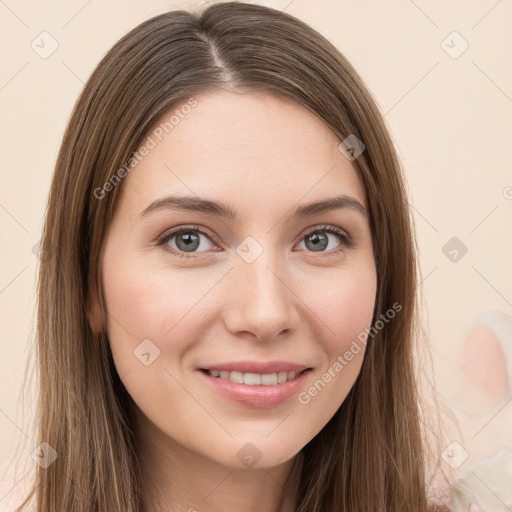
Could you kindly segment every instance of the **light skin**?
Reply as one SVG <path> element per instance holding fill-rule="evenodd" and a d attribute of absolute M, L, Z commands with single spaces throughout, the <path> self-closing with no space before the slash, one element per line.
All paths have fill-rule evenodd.
<path fill-rule="evenodd" d="M 305 405 L 295 396 L 273 407 L 257 408 L 231 400 L 211 387 L 196 367 L 241 360 L 290 361 L 311 366 L 300 392 L 310 389 L 371 323 L 377 285 L 369 216 L 347 207 L 306 216 L 287 218 L 296 207 L 344 194 L 367 208 L 365 192 L 354 165 L 337 149 L 340 141 L 324 123 L 298 104 L 268 94 L 225 91 L 197 95 L 198 105 L 123 179 L 120 199 L 105 242 L 100 274 L 107 308 L 108 335 L 118 374 L 137 405 L 148 499 L 160 499 L 156 511 L 243 512 L 290 512 L 295 509 L 300 450 L 327 424 L 344 400 L 360 371 L 365 347 Z M 150 204 L 171 195 L 197 197 L 227 204 L 237 213 L 235 220 L 206 213 L 164 208 L 140 215 Z M 194 225 L 206 229 L 207 235 L 193 231 L 199 243 L 189 253 L 179 234 L 159 245 L 156 240 L 174 228 L 190 228 Z M 148 367 L 133 354 L 142 341 L 149 339 L 161 352 Z M 250 236 L 263 252 L 249 264 L 237 251 Z M 247 443 L 252 443 L 261 458 L 249 467 L 238 454 Z M 324 226 L 336 228 L 349 235 L 355 245 L 348 247 Z M 91 317 L 93 325 L 101 316 L 96 304 Z M 323 241 L 315 246 L 313 232 Z"/>

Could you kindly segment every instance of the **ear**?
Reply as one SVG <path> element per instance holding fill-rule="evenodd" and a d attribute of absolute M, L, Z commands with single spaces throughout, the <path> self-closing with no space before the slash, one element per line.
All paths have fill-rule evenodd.
<path fill-rule="evenodd" d="M 86 305 L 86 314 L 92 330 L 95 334 L 99 334 L 102 329 L 103 321 L 96 280 L 96 271 L 90 271 L 88 278 L 88 289 Z"/>

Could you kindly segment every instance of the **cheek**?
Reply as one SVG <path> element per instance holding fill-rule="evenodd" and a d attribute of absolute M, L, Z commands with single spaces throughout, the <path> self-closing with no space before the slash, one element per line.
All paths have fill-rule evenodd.
<path fill-rule="evenodd" d="M 103 284 L 105 299 L 108 306 L 108 336 L 116 369 L 129 394 L 146 416 L 161 421 L 163 426 L 173 424 L 172 413 L 169 417 L 166 411 L 172 398 L 173 405 L 185 415 L 197 414 L 197 404 L 187 398 L 180 384 L 179 363 L 184 353 L 193 346 L 193 340 L 200 336 L 195 330 L 201 327 L 197 319 L 198 303 L 215 281 L 211 279 L 202 280 L 195 277 L 192 282 L 189 274 L 142 265 L 135 259 L 126 258 L 118 265 L 106 266 L 103 275 Z"/>
<path fill-rule="evenodd" d="M 376 287 L 376 275 L 372 265 L 343 269 L 331 278 L 324 278 L 316 283 L 316 287 L 310 285 L 308 294 L 304 291 L 307 305 L 318 317 L 316 323 L 325 335 L 324 339 L 325 349 L 332 359 L 335 355 L 342 353 L 350 346 L 351 342 L 370 327 L 375 303 Z"/>
<path fill-rule="evenodd" d="M 361 368 L 366 347 L 366 341 L 371 324 L 375 302 L 376 286 L 376 275 L 371 265 L 364 267 L 347 269 L 329 280 L 319 282 L 314 292 L 308 295 L 307 306 L 313 311 L 310 322 L 315 322 L 316 339 L 321 346 L 324 357 L 322 366 L 314 377 L 297 397 L 298 403 L 305 407 L 314 419 L 310 425 L 312 433 L 320 430 L 329 420 L 343 402 L 356 380 Z"/>
<path fill-rule="evenodd" d="M 197 273 L 193 274 L 167 269 L 156 269 L 149 265 L 143 265 L 125 258 L 122 263 L 103 273 L 103 282 L 105 298 L 108 308 L 108 331 L 114 351 L 118 346 L 131 347 L 132 350 L 145 339 L 152 339 L 160 346 L 163 339 L 173 340 L 172 346 L 176 351 L 180 349 L 180 343 L 174 334 L 180 331 L 181 326 L 185 323 L 190 327 L 189 316 L 196 316 L 201 307 L 200 302 L 207 292 L 216 283 L 213 276 L 198 277 Z M 191 338 L 195 334 L 190 332 Z"/>

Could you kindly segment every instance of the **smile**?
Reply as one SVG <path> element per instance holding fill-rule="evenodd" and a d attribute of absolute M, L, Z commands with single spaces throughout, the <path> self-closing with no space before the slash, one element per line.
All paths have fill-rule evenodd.
<path fill-rule="evenodd" d="M 269 408 L 277 406 L 286 402 L 296 395 L 305 384 L 307 378 L 312 371 L 311 367 L 296 365 L 288 365 L 290 369 L 282 369 L 284 365 L 279 365 L 281 369 L 277 372 L 277 365 L 273 363 L 273 369 L 268 365 L 264 368 L 257 368 L 261 373 L 256 372 L 253 363 L 247 364 L 253 368 L 244 368 L 249 371 L 242 372 L 239 363 L 237 370 L 230 368 L 199 368 L 197 373 L 203 377 L 208 386 L 228 399 L 253 408 Z M 234 364 L 225 366 L 236 366 Z"/>
<path fill-rule="evenodd" d="M 293 371 L 281 371 L 279 372 L 262 374 L 258 373 L 245 373 L 237 371 L 202 370 L 211 376 L 220 379 L 229 380 L 236 383 L 249 385 L 250 386 L 272 386 L 292 380 L 307 370 L 306 369 L 299 372 Z"/>

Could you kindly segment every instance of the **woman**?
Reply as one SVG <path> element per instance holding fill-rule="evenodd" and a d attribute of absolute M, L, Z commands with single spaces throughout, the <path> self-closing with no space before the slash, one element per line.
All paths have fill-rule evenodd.
<path fill-rule="evenodd" d="M 310 27 L 285 13 L 255 5 L 224 2 L 199 13 L 170 12 L 145 21 L 116 43 L 93 72 L 71 115 L 53 175 L 42 244 L 38 310 L 39 418 L 40 463 L 33 493 L 37 511 L 279 510 L 284 511 L 423 511 L 440 509 L 426 498 L 430 478 L 420 416 L 412 345 L 415 333 L 417 276 L 414 241 L 402 171 L 382 117 L 361 79 L 340 52 Z"/>

